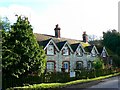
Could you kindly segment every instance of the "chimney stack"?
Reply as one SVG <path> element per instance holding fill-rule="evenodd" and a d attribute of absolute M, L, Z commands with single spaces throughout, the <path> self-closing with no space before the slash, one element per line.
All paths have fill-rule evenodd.
<path fill-rule="evenodd" d="M 83 42 L 86 42 L 84 43 L 88 42 L 88 37 L 86 33 L 87 32 L 83 32 Z"/>
<path fill-rule="evenodd" d="M 57 24 L 54 30 L 55 30 L 55 36 L 56 38 L 60 38 L 60 27 L 57 25 L 59 24 Z"/>

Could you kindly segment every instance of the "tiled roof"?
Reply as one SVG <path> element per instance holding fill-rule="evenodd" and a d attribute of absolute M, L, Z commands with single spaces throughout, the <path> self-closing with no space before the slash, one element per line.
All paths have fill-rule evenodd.
<path fill-rule="evenodd" d="M 49 42 L 51 39 L 49 39 L 42 41 L 38 41 L 39 45 L 43 46 L 44 49 L 45 47 Z"/>
<path fill-rule="evenodd" d="M 85 43 L 79 40 L 72 39 L 66 38 L 60 37 L 62 38 L 56 38 L 55 36 L 43 34 L 34 33 L 34 34 L 36 37 L 37 41 L 41 42 L 42 40 L 42 42 L 51 38 L 53 39 L 55 43 L 63 42 L 66 41 L 70 44 L 81 43 L 84 48 L 84 45 L 87 46 L 89 46 L 89 43 Z"/>
<path fill-rule="evenodd" d="M 56 43 L 56 44 L 58 47 L 60 51 L 64 45 L 66 42 L 67 41 L 64 41 Z"/>
<path fill-rule="evenodd" d="M 104 47 L 100 45 L 96 45 L 96 47 L 99 53 L 102 53 L 103 48 Z"/>
<path fill-rule="evenodd" d="M 84 48 L 87 53 L 88 51 L 90 54 L 93 47 L 93 45 L 89 46 L 87 46 Z"/>
<path fill-rule="evenodd" d="M 74 43 L 76 44 L 71 44 L 71 46 L 74 52 L 75 52 L 80 43 Z"/>

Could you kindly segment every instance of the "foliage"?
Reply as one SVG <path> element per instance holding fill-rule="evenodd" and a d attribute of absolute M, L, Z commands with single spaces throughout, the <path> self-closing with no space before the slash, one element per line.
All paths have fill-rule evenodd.
<path fill-rule="evenodd" d="M 7 17 L 3 17 L 5 18 L 0 18 L 0 28 L 2 28 L 2 30 L 7 31 L 11 30 L 10 29 L 10 23 Z"/>
<path fill-rule="evenodd" d="M 99 58 L 95 58 L 95 60 L 93 62 L 93 68 L 97 69 L 95 70 L 102 69 L 104 68 L 104 65 L 103 60 L 102 60 Z"/>
<path fill-rule="evenodd" d="M 116 67 L 120 67 L 120 56 L 116 55 L 113 55 L 112 58 L 114 62 L 113 61 L 113 66 Z"/>
<path fill-rule="evenodd" d="M 28 20 L 28 18 L 20 16 L 19 16 L 16 22 L 11 26 L 11 30 L 7 32 L 9 34 L 6 34 L 6 32 L 2 33 L 3 35 L 3 39 L 2 46 L 3 44 L 2 51 L 2 62 L 3 72 L 3 76 L 7 78 L 10 77 L 16 77 L 18 78 L 24 76 L 24 77 L 34 72 L 35 73 L 40 76 L 43 71 L 44 73 L 45 65 L 46 58 L 44 50 L 40 47 L 39 46 L 33 33 L 33 29 Z"/>
<path fill-rule="evenodd" d="M 112 74 L 104 76 L 96 77 L 98 78 L 85 79 L 72 81 L 64 83 L 48 83 L 36 84 L 22 87 L 17 87 L 6 89 L 9 90 L 21 89 L 19 90 L 24 89 L 29 89 L 27 90 L 32 89 L 40 89 L 44 90 L 45 89 L 46 90 L 46 88 L 55 88 L 55 89 L 56 90 L 56 88 L 58 88 L 66 87 L 66 86 L 75 84 L 88 82 L 97 80 L 101 80 L 107 78 L 109 78 L 115 76 L 120 75 L 120 71 L 119 73 Z"/>
<path fill-rule="evenodd" d="M 69 73 L 63 72 L 65 73 L 61 72 L 55 72 L 57 73 L 51 72 L 47 72 L 44 76 L 44 82 L 54 83 L 57 82 L 61 82 L 62 83 L 70 81 L 70 77 Z M 65 78 L 65 79 L 64 80 L 64 78 Z"/>
<path fill-rule="evenodd" d="M 88 79 L 89 77 L 89 79 L 101 76 L 110 75 L 108 74 L 113 74 L 120 71 L 120 69 L 113 69 L 109 70 L 111 69 L 107 69 L 93 70 L 84 69 L 82 70 L 77 70 L 75 71 L 76 75 L 76 77 L 70 77 L 69 73 L 64 72 L 60 72 L 52 73 L 54 72 L 49 72 L 45 74 L 43 74 L 43 77 L 35 76 L 30 76 L 18 78 L 8 78 L 4 80 L 5 85 L 4 83 L 3 86 L 4 84 L 4 88 L 9 86 L 10 87 L 16 87 L 21 86 L 32 85 L 34 84 L 39 85 L 41 83 L 65 83 L 69 84 L 67 83 L 72 84 L 74 82 L 78 81 L 79 79 L 79 81 L 84 79 Z"/>
<path fill-rule="evenodd" d="M 103 44 L 108 48 L 109 48 L 112 53 L 111 56 L 112 56 L 114 65 L 118 66 L 119 68 L 120 66 L 120 33 L 115 30 L 111 30 L 113 31 L 108 31 L 105 33 L 104 31 L 103 36 Z"/>

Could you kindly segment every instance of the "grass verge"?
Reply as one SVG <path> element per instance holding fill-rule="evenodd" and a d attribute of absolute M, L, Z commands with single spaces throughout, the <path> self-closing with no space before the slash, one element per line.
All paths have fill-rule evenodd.
<path fill-rule="evenodd" d="M 102 76 L 94 78 L 88 79 L 84 79 L 72 81 L 65 83 L 47 83 L 35 84 L 27 86 L 19 87 L 8 88 L 7 90 L 24 90 L 22 89 L 28 90 L 32 90 L 30 89 L 35 90 L 36 89 L 43 90 L 47 88 L 61 88 L 65 87 L 69 85 L 74 85 L 75 84 L 89 82 L 99 80 L 105 79 L 108 78 L 115 76 L 120 75 L 120 71 L 119 73 L 112 74 L 104 76 Z"/>

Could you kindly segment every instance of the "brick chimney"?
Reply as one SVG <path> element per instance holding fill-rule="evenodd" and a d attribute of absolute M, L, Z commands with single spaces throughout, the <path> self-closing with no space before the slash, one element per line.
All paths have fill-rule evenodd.
<path fill-rule="evenodd" d="M 57 24 L 54 30 L 55 30 L 55 36 L 56 38 L 60 38 L 60 27 L 57 25 L 59 24 Z"/>
<path fill-rule="evenodd" d="M 83 42 L 86 42 L 84 43 L 88 42 L 88 37 L 86 33 L 87 32 L 83 32 Z"/>

